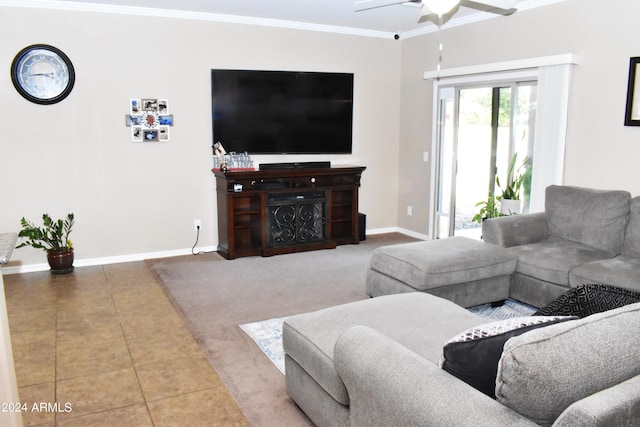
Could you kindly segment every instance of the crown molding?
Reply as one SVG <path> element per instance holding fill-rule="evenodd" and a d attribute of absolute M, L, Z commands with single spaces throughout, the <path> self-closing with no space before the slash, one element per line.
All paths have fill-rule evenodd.
<path fill-rule="evenodd" d="M 261 26 L 332 33 L 390 39 L 394 38 L 395 33 L 391 32 L 379 31 L 356 28 L 335 26 L 274 19 L 260 18 L 199 12 L 128 6 L 96 4 L 98 3 L 73 2 L 60 0 L 0 0 L 0 6 L 22 8 L 32 8 L 86 12 L 117 14 L 152 17 L 180 19 Z"/>
<path fill-rule="evenodd" d="M 398 37 L 402 39 L 415 37 L 439 31 L 438 25 L 428 25 L 414 30 L 398 33 L 357 28 L 326 25 L 293 21 L 199 12 L 129 6 L 111 5 L 83 2 L 75 2 L 60 0 L 0 0 L 0 7 L 32 8 L 86 12 L 117 14 L 151 17 L 168 18 L 261 26 L 341 34 L 378 38 L 392 39 Z M 442 26 L 443 30 L 495 18 L 502 17 L 495 14 L 484 12 L 451 19 Z M 518 4 L 518 11 L 522 11 L 561 2 L 566 0 L 528 0 Z"/>

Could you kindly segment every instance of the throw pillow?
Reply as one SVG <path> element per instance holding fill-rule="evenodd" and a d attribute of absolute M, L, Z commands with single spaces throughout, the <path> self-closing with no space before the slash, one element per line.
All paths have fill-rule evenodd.
<path fill-rule="evenodd" d="M 493 398 L 495 398 L 495 383 L 498 366 L 505 342 L 511 338 L 534 329 L 577 318 L 563 316 L 541 317 L 528 316 L 508 319 L 481 325 L 467 330 L 449 340 L 443 347 L 443 354 L 439 365 L 446 371 Z"/>
<path fill-rule="evenodd" d="M 581 318 L 597 313 L 606 311 L 624 306 L 633 303 L 640 302 L 640 293 L 608 285 L 598 284 L 585 284 L 569 291 L 559 297 L 544 307 L 535 312 L 533 316 L 577 316 Z"/>

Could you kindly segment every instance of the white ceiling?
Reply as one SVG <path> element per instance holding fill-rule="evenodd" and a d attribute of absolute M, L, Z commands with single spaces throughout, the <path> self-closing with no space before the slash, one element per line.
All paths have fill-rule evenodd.
<path fill-rule="evenodd" d="M 396 5 L 364 11 L 354 12 L 363 5 L 356 5 L 354 0 L 60 0 L 0 0 L 0 5 L 6 5 L 88 10 L 124 13 L 178 16 L 187 18 L 250 23 L 254 24 L 313 29 L 323 31 L 344 32 L 383 37 L 398 34 L 402 36 L 419 34 L 435 31 L 436 25 L 430 22 L 419 24 L 420 8 Z M 460 7 L 446 25 L 452 26 L 489 18 L 506 19 L 510 18 Z M 519 11 L 558 2 L 564 0 L 517 0 Z M 394 0 L 374 0 L 370 5 L 390 3 Z"/>

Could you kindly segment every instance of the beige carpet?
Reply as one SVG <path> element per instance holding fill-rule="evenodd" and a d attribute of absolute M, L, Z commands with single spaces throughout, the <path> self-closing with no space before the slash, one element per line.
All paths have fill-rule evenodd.
<path fill-rule="evenodd" d="M 253 426 L 311 426 L 310 422 L 287 395 L 283 376 L 239 325 L 252 322 L 302 313 L 340 304 L 368 298 L 365 291 L 365 276 L 371 253 L 376 247 L 413 241 L 410 237 L 395 233 L 369 237 L 358 245 L 345 245 L 334 249 L 283 255 L 265 258 L 255 256 L 228 261 L 214 253 L 161 259 L 148 261 L 149 265 L 218 373 Z"/>

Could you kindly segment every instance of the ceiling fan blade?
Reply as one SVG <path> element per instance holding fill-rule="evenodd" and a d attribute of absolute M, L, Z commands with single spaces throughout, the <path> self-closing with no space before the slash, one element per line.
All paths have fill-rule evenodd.
<path fill-rule="evenodd" d="M 459 8 L 461 0 L 422 0 L 423 10 L 421 14 L 423 17 L 427 16 L 427 19 L 419 22 L 424 22 L 427 20 L 433 20 L 432 16 L 438 17 L 436 21 L 437 22 L 441 21 L 439 15 L 442 15 L 442 17 L 447 17 L 447 20 L 457 12 Z"/>
<path fill-rule="evenodd" d="M 365 7 L 360 8 L 355 10 L 355 12 L 365 11 L 390 6 L 406 3 L 412 3 L 421 4 L 421 0 L 396 0 L 394 1 L 388 1 L 384 3 Z M 361 0 L 354 3 L 355 5 L 369 3 L 378 0 Z"/>
<path fill-rule="evenodd" d="M 432 12 L 424 5 L 422 14 L 419 19 L 418 23 L 430 22 L 436 25 L 443 25 L 447 23 L 451 19 L 453 15 L 455 15 L 456 8 L 454 8 L 453 13 L 448 13 L 442 16 L 438 16 L 437 14 Z"/>
<path fill-rule="evenodd" d="M 517 11 L 517 2 L 513 0 L 462 0 L 460 5 L 467 7 L 486 12 L 494 13 L 502 15 L 511 15 Z"/>
<path fill-rule="evenodd" d="M 469 2 L 475 3 L 482 4 L 496 8 L 501 9 L 507 10 L 512 9 L 517 7 L 517 2 L 514 0 L 472 0 Z"/>
<path fill-rule="evenodd" d="M 424 5 L 421 11 L 421 15 L 420 20 L 424 19 L 425 17 L 424 21 L 419 21 L 420 22 L 425 22 L 427 21 L 429 16 L 433 14 L 433 12 L 425 5 Z"/>

